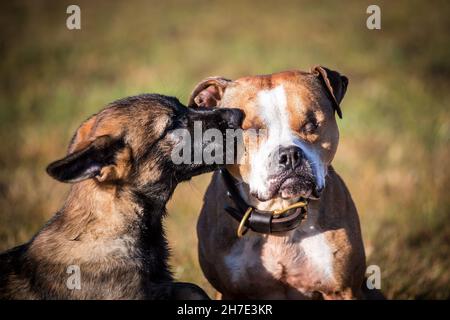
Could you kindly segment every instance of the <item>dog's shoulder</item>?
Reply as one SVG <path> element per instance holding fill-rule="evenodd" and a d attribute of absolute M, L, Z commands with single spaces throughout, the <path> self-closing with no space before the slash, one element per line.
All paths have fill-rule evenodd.
<path fill-rule="evenodd" d="M 18 267 L 21 260 L 28 248 L 28 244 L 22 244 L 24 245 L 17 246 L 10 249 L 1 253 L 0 254 L 0 279 L 3 274 L 13 267 Z"/>
<path fill-rule="evenodd" d="M 14 283 L 16 280 L 21 278 L 23 267 L 26 263 L 26 261 L 24 261 L 26 253 L 28 249 L 28 244 L 24 244 L 10 249 L 4 252 L 0 253 L 0 299 L 6 299 L 14 297 Z"/>

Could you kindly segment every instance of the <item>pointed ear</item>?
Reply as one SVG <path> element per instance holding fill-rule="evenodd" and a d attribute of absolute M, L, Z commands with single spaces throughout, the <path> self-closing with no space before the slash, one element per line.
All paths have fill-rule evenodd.
<path fill-rule="evenodd" d="M 231 80 L 221 77 L 210 77 L 200 82 L 195 88 L 191 94 L 188 105 L 190 107 L 216 107 L 219 103 L 222 98 L 224 92 Z"/>
<path fill-rule="evenodd" d="M 105 181 L 116 176 L 116 170 L 111 169 L 117 167 L 117 163 L 123 161 L 123 155 L 127 149 L 122 138 L 113 138 L 106 135 L 98 137 L 91 141 L 88 145 L 69 154 L 64 158 L 51 163 L 47 168 L 47 173 L 54 178 L 62 182 L 75 183 L 90 178 L 97 177 L 99 181 Z"/>
<path fill-rule="evenodd" d="M 342 100 L 346 92 L 348 84 L 348 78 L 335 71 L 326 68 L 321 66 L 316 66 L 311 69 L 311 73 L 315 74 L 316 76 L 320 77 L 323 84 L 331 96 L 331 97 L 335 110 L 340 118 L 342 118 L 342 112 L 340 107 L 340 103 Z"/>
<path fill-rule="evenodd" d="M 72 138 L 68 148 L 68 154 L 72 153 L 85 147 L 92 141 L 90 139 L 93 134 L 94 130 L 97 120 L 97 115 L 93 115 L 81 124 Z"/>

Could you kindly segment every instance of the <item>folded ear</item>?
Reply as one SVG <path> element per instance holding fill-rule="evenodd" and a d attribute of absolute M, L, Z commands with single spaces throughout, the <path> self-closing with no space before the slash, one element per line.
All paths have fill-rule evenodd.
<path fill-rule="evenodd" d="M 125 145 L 122 138 L 113 138 L 110 136 L 106 135 L 98 137 L 93 140 L 86 146 L 80 149 L 70 153 L 64 158 L 51 163 L 47 168 L 47 173 L 54 178 L 62 182 L 74 183 L 80 181 L 91 178 L 96 177 L 98 181 L 104 181 L 122 178 L 121 175 L 127 172 L 123 167 L 129 164 L 129 159 L 130 155 L 129 150 Z"/>
<path fill-rule="evenodd" d="M 342 118 L 342 112 L 340 107 L 340 103 L 342 100 L 346 92 L 348 84 L 348 78 L 335 71 L 326 68 L 321 66 L 316 66 L 310 69 L 312 73 L 321 78 L 322 82 L 331 96 L 334 107 L 339 117 Z"/>
<path fill-rule="evenodd" d="M 190 107 L 213 107 L 217 106 L 222 98 L 224 92 L 231 80 L 221 77 L 210 77 L 205 79 L 198 84 L 197 85 L 191 94 L 188 105 Z"/>

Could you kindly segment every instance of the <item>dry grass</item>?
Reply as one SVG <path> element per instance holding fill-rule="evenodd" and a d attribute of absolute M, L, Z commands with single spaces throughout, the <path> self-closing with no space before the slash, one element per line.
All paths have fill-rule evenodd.
<path fill-rule="evenodd" d="M 67 187 L 52 180 L 44 174 L 45 165 L 63 154 L 70 136 L 81 120 L 116 98 L 143 92 L 156 92 L 178 96 L 184 102 L 195 83 L 204 77 L 217 74 L 233 77 L 297 68 L 304 69 L 319 63 L 341 71 L 350 78 L 350 87 L 343 104 L 344 119 L 340 121 L 341 143 L 334 164 L 349 186 L 359 210 L 369 263 L 380 265 L 382 272 L 382 289 L 389 298 L 450 298 L 450 204 L 448 193 L 450 176 L 449 155 L 450 121 L 449 100 L 450 69 L 448 37 L 450 5 L 445 1 L 422 2 L 410 1 L 382 2 L 382 31 L 370 31 L 365 28 L 365 10 L 370 3 L 363 1 L 322 3 L 297 1 L 258 2 L 226 1 L 141 2 L 131 3 L 78 1 L 82 10 L 82 31 L 68 31 L 65 27 L 65 10 L 69 2 L 42 2 L 39 7 L 32 2 L 17 2 L 5 4 L 2 9 L 0 23 L 1 45 L 0 122 L 0 251 L 29 239 L 62 204 Z M 169 206 L 168 231 L 173 250 L 172 264 L 179 280 L 195 282 L 213 292 L 202 275 L 197 262 L 195 223 L 209 176 L 203 176 L 180 186 Z"/>

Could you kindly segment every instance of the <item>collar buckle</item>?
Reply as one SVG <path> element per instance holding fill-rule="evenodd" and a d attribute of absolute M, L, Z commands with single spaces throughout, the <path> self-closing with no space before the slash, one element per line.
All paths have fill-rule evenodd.
<path fill-rule="evenodd" d="M 245 224 L 248 219 L 250 215 L 253 210 L 253 207 L 249 207 L 245 213 L 241 221 L 237 230 L 237 234 L 238 238 L 241 238 L 248 230 L 248 228 L 244 229 Z"/>

